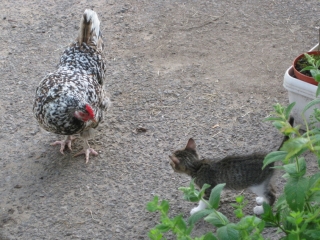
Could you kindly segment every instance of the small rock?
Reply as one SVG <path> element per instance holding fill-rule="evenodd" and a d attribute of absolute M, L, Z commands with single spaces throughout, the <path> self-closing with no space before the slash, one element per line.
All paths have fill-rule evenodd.
<path fill-rule="evenodd" d="M 10 208 L 8 211 L 9 214 L 13 214 L 14 213 L 14 209 Z"/>
<path fill-rule="evenodd" d="M 122 94 L 122 92 L 121 91 L 117 91 L 112 95 L 117 96 Z"/>
<path fill-rule="evenodd" d="M 17 209 L 18 209 L 18 213 L 21 214 L 24 212 L 21 206 L 18 206 Z"/>
<path fill-rule="evenodd" d="M 136 132 L 139 133 L 147 132 L 147 129 L 140 126 L 137 128 L 136 127 Z"/>

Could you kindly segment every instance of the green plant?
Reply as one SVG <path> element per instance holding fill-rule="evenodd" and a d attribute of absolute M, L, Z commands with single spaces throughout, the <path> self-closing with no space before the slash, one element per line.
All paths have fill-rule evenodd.
<path fill-rule="evenodd" d="M 164 239 L 163 234 L 171 230 L 176 235 L 177 239 L 190 240 L 192 239 L 197 240 L 210 240 L 223 239 L 227 240 L 250 239 L 263 239 L 261 233 L 264 228 L 264 221 L 255 216 L 244 216 L 243 209 L 246 204 L 243 197 L 241 196 L 236 197 L 236 204 L 233 204 L 235 215 L 240 219 L 238 223 L 231 223 L 226 216 L 217 210 L 220 202 L 220 194 L 225 184 L 220 184 L 213 188 L 210 195 L 210 199 L 206 200 L 203 198 L 204 192 L 210 185 L 205 184 L 200 191 L 195 190 L 194 181 L 192 180 L 189 187 L 184 187 L 180 188 L 184 193 L 184 199 L 194 202 L 201 201 L 199 200 L 205 201 L 208 207 L 204 210 L 202 210 L 192 215 L 187 221 L 183 219 L 182 214 L 172 218 L 168 217 L 169 207 L 169 203 L 163 199 L 160 204 L 157 195 L 152 201 L 147 204 L 147 210 L 152 212 L 159 211 L 161 215 L 160 220 L 160 224 L 151 229 L 148 235 L 152 240 L 157 240 Z M 199 237 L 193 238 L 190 235 L 194 225 L 198 221 L 203 218 L 209 223 L 216 227 L 217 229 L 216 233 L 209 232 Z"/>
<path fill-rule="evenodd" d="M 275 111 L 272 116 L 266 119 L 272 121 L 274 126 L 281 132 L 286 135 L 294 134 L 295 136 L 286 141 L 280 151 L 273 152 L 267 155 L 264 161 L 264 166 L 276 161 L 282 161 L 283 165 L 277 167 L 285 172 L 286 183 L 284 188 L 284 192 L 279 198 L 276 205 L 276 214 L 272 213 L 271 209 L 265 209 L 265 213 L 261 218 L 271 225 L 279 227 L 286 235 L 285 239 L 320 239 L 316 235 L 320 234 L 320 174 L 319 170 L 320 164 L 320 128 L 315 128 L 310 131 L 306 122 L 307 131 L 301 135 L 299 131 L 299 126 L 293 127 L 288 124 L 287 120 L 295 103 L 291 103 L 286 109 L 279 104 L 274 105 Z M 318 163 L 318 168 L 315 174 L 307 174 L 307 165 L 305 159 L 302 155 L 305 151 L 310 151 L 316 156 Z M 308 104 L 303 111 L 303 113 L 312 106 L 319 101 L 315 100 Z"/>
<path fill-rule="evenodd" d="M 306 66 L 304 66 L 304 68 L 299 71 L 303 72 L 306 71 L 310 71 L 312 77 L 318 82 L 320 82 L 320 69 L 319 71 L 320 63 L 320 56 L 318 55 L 313 55 L 306 53 L 304 55 L 307 62 Z"/>
<path fill-rule="evenodd" d="M 263 203 L 264 213 L 259 218 L 255 216 L 245 215 L 242 210 L 246 203 L 242 196 L 236 197 L 236 204 L 232 204 L 236 217 L 240 220 L 236 223 L 231 223 L 226 216 L 217 210 L 219 206 L 220 198 L 220 194 L 224 185 L 220 184 L 213 189 L 208 200 L 203 199 L 204 192 L 208 185 L 204 185 L 200 191 L 196 190 L 192 180 L 189 187 L 180 188 L 184 193 L 184 198 L 189 201 L 195 202 L 201 200 L 207 204 L 208 208 L 198 212 L 191 216 L 187 221 L 183 219 L 182 215 L 172 218 L 168 217 L 169 205 L 168 201 L 163 201 L 159 204 L 157 196 L 148 204 L 147 209 L 153 212 L 159 210 L 161 214 L 160 223 L 148 233 L 151 239 L 164 239 L 163 233 L 170 231 L 177 235 L 177 239 L 192 239 L 191 234 L 194 224 L 199 220 L 203 218 L 216 228 L 215 232 L 210 232 L 194 239 L 219 239 L 223 240 L 242 239 L 263 239 L 262 232 L 265 227 L 276 227 L 284 234 L 281 239 L 288 240 L 313 239 L 320 239 L 320 128 L 316 128 L 310 129 L 306 121 L 306 132 L 300 134 L 299 126 L 292 127 L 288 121 L 294 102 L 287 107 L 276 104 L 272 116 L 267 118 L 281 133 L 290 137 L 290 139 L 284 143 L 280 151 L 271 152 L 264 158 L 264 167 L 273 162 L 279 161 L 283 164 L 274 166 L 284 172 L 283 176 L 286 181 L 282 195 L 278 199 L 276 204 L 273 210 L 268 204 Z M 303 155 L 306 151 L 310 151 L 317 159 L 318 168 L 312 173 L 307 171 L 307 164 Z M 303 112 L 316 104 L 320 103 L 320 99 L 316 99 L 307 104 Z M 319 122 L 319 110 L 315 112 L 314 120 Z"/>

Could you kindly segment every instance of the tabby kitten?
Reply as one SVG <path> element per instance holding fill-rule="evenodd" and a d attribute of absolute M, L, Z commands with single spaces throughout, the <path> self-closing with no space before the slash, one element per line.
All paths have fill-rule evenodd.
<path fill-rule="evenodd" d="M 205 159 L 200 161 L 196 149 L 196 144 L 194 140 L 190 138 L 185 149 L 175 151 L 170 157 L 170 164 L 175 172 L 184 173 L 196 179 L 195 180 L 196 185 L 201 188 L 206 183 L 211 185 L 205 192 L 205 199 L 209 198 L 212 188 L 221 183 L 226 183 L 225 189 L 230 189 L 239 190 L 248 188 L 257 195 L 256 201 L 258 205 L 253 209 L 254 213 L 258 215 L 263 213 L 262 203 L 266 202 L 272 206 L 276 198 L 274 189 L 271 182 L 274 172 L 274 162 L 262 169 L 265 154 L 254 154 L 246 156 L 229 156 L 217 161 L 212 161 Z M 199 201 L 199 206 L 192 209 L 190 213 L 191 215 L 207 207 L 203 201 Z M 287 135 L 283 141 L 279 149 L 280 149 L 284 141 L 288 139 Z M 293 125 L 293 118 L 290 118 L 290 124 Z"/>

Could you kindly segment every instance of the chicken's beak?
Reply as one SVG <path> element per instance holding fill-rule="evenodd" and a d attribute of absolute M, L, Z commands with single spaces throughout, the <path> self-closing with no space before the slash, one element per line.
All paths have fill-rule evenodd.
<path fill-rule="evenodd" d="M 94 118 L 90 120 L 93 121 L 91 122 L 97 123 L 97 122 Z"/>

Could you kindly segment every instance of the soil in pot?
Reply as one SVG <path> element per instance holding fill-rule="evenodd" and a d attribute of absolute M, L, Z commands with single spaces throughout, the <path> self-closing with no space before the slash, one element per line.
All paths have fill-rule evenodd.
<path fill-rule="evenodd" d="M 297 60 L 296 65 L 295 67 L 300 73 L 302 69 L 308 66 L 310 66 L 310 65 L 307 60 L 306 57 L 302 56 L 304 57 L 301 57 L 301 58 Z M 312 77 L 312 76 L 309 70 L 305 70 L 307 71 L 303 71 L 302 73 L 307 76 Z M 311 56 L 315 58 L 316 62 L 317 61 L 320 59 L 320 55 L 310 54 Z"/>
<path fill-rule="evenodd" d="M 314 85 L 318 86 L 318 82 L 315 81 L 311 74 L 309 70 L 301 72 L 300 71 L 304 68 L 310 65 L 307 60 L 303 53 L 301 55 L 297 57 L 294 61 L 293 66 L 294 74 L 297 79 L 301 80 Z M 317 51 L 308 52 L 308 54 L 312 56 L 317 60 L 319 60 L 320 58 L 320 52 L 318 51 Z"/>

